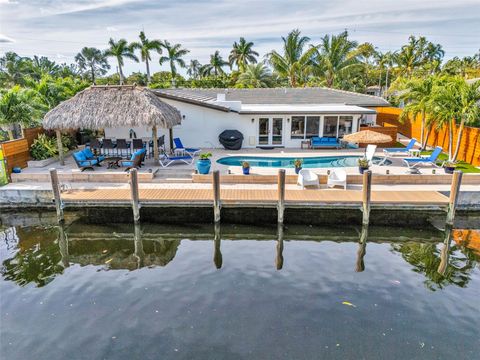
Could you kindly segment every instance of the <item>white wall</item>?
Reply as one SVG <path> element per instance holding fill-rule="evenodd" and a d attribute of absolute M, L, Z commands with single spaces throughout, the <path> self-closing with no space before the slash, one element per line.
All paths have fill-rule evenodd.
<path fill-rule="evenodd" d="M 283 124 L 284 129 L 283 146 L 293 148 L 299 148 L 301 144 L 301 139 L 290 139 L 291 129 L 291 122 L 286 119 L 291 119 L 291 115 L 246 115 L 233 112 L 226 112 L 169 99 L 161 99 L 180 110 L 182 117 L 182 124 L 173 128 L 174 137 L 180 137 L 185 146 L 203 148 L 222 147 L 218 140 L 218 136 L 223 130 L 232 129 L 240 131 L 244 136 L 243 147 L 250 148 L 257 146 L 258 138 L 258 119 L 261 117 L 281 117 L 284 119 Z M 128 138 L 130 128 L 122 127 L 105 129 L 105 136 L 109 138 Z M 151 128 L 133 128 L 138 138 L 151 138 Z M 158 128 L 158 136 L 166 134 L 166 143 L 168 146 L 168 129 L 164 129 Z M 353 115 L 353 132 L 358 131 L 357 127 L 359 115 Z M 322 136 L 323 130 L 323 115 L 320 115 L 320 136 Z"/>

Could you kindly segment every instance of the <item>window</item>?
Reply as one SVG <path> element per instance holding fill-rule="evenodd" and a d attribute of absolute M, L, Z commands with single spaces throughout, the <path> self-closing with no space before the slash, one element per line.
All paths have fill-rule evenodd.
<path fill-rule="evenodd" d="M 324 125 L 323 136 L 328 137 L 337 137 L 337 130 L 338 116 L 325 116 L 324 119 Z"/>
<path fill-rule="evenodd" d="M 305 135 L 305 117 L 303 116 L 292 116 L 291 119 L 291 139 L 304 139 Z"/>
<path fill-rule="evenodd" d="M 320 118 L 319 116 L 307 116 L 306 121 L 306 138 L 308 139 L 310 138 L 319 136 L 319 132 Z"/>
<path fill-rule="evenodd" d="M 352 132 L 353 116 L 340 116 L 339 119 L 339 123 L 338 136 L 341 137 Z"/>

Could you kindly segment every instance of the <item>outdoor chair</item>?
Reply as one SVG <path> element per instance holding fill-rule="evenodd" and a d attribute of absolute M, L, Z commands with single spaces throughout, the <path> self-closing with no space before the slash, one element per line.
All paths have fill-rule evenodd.
<path fill-rule="evenodd" d="M 341 147 L 341 143 L 340 142 L 337 138 L 333 137 L 315 137 L 311 138 L 311 146 L 313 149 L 318 148 L 337 148 L 337 149 Z"/>
<path fill-rule="evenodd" d="M 89 146 L 91 150 L 92 150 L 94 154 L 100 154 L 101 152 L 101 144 L 97 138 L 90 140 Z"/>
<path fill-rule="evenodd" d="M 165 135 L 163 135 L 157 139 L 158 149 L 159 149 L 159 153 L 161 153 L 165 152 Z M 150 140 L 149 145 L 149 157 L 152 157 L 153 155 L 153 140 Z"/>
<path fill-rule="evenodd" d="M 437 159 L 442 152 L 444 150 L 440 147 L 436 147 L 432 153 L 430 155 L 426 156 L 408 158 L 404 158 L 403 161 L 407 166 L 410 170 L 420 165 L 430 165 L 435 167 L 439 167 L 436 163 Z"/>
<path fill-rule="evenodd" d="M 301 186 L 303 190 L 306 186 L 315 186 L 319 187 L 319 179 L 317 175 L 312 171 L 307 169 L 303 169 L 299 171 L 297 182 L 297 185 Z"/>
<path fill-rule="evenodd" d="M 195 148 L 188 148 L 184 147 L 180 139 L 181 138 L 175 138 L 173 139 L 175 146 L 175 150 L 179 150 L 181 149 L 183 150 L 192 157 L 196 156 L 200 151 L 201 153 L 201 149 Z"/>
<path fill-rule="evenodd" d="M 327 186 L 328 187 L 333 187 L 337 185 L 339 186 L 343 186 L 346 191 L 347 185 L 347 175 L 345 171 L 341 169 L 335 169 L 328 175 Z"/>
<path fill-rule="evenodd" d="M 97 160 L 98 164 L 99 165 L 105 158 L 105 156 L 101 155 L 97 156 L 92 152 L 90 148 L 84 148 L 82 151 L 84 154 L 87 160 Z"/>
<path fill-rule="evenodd" d="M 132 139 L 132 147 L 134 152 L 138 150 L 144 149 L 145 147 L 144 143 L 142 139 Z"/>
<path fill-rule="evenodd" d="M 83 150 L 73 153 L 73 157 L 78 167 L 82 172 L 88 169 L 94 170 L 93 166 L 98 165 L 100 165 L 99 164 L 98 160 L 94 159 L 88 160 Z"/>
<path fill-rule="evenodd" d="M 114 155 L 114 152 L 115 146 L 113 143 L 111 139 L 103 139 L 102 146 L 104 154 L 105 155 L 109 156 Z"/>
<path fill-rule="evenodd" d="M 191 156 L 170 156 L 165 153 L 160 157 L 159 162 L 159 164 L 163 167 L 165 168 L 172 164 L 176 162 L 182 162 L 188 165 L 189 165 L 193 164 L 194 160 L 195 159 Z"/>
<path fill-rule="evenodd" d="M 142 162 L 145 156 L 146 149 L 141 149 L 139 150 L 138 150 L 132 154 L 130 159 L 128 160 L 121 160 L 118 162 L 119 166 L 124 167 L 126 167 L 125 171 L 127 171 L 133 168 L 139 168 L 142 166 Z"/>
<path fill-rule="evenodd" d="M 408 151 L 412 150 L 415 145 L 417 141 L 415 138 L 412 138 L 408 144 L 405 148 L 383 148 L 384 158 L 379 164 L 380 165 L 384 164 L 387 161 L 388 157 L 399 156 L 403 155 L 403 156 L 411 154 Z"/>
<path fill-rule="evenodd" d="M 365 157 L 368 161 L 370 166 L 371 165 L 373 164 L 373 159 L 377 146 L 377 145 L 368 144 L 365 153 Z"/>
<path fill-rule="evenodd" d="M 121 157 L 125 156 L 126 157 L 132 156 L 131 155 L 131 150 L 129 144 L 128 145 L 126 139 L 117 139 L 116 143 L 117 155 Z"/>

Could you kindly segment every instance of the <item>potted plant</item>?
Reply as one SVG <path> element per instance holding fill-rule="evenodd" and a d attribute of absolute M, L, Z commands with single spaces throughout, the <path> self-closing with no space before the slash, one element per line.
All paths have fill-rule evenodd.
<path fill-rule="evenodd" d="M 456 166 L 456 164 L 454 162 L 446 161 L 443 165 L 444 170 L 446 174 L 453 174 L 455 170 Z"/>
<path fill-rule="evenodd" d="M 203 174 L 205 175 L 209 173 L 211 167 L 211 163 L 210 158 L 213 154 L 208 152 L 209 153 L 203 153 L 199 155 L 199 158 L 196 163 L 197 170 L 199 174 Z"/>
<path fill-rule="evenodd" d="M 303 159 L 295 159 L 293 162 L 293 163 L 295 167 L 295 172 L 297 175 L 302 168 L 303 163 Z"/>
<path fill-rule="evenodd" d="M 243 163 L 242 161 L 242 166 L 243 174 L 245 175 L 249 175 L 250 171 L 250 164 L 248 162 L 244 161 Z"/>
<path fill-rule="evenodd" d="M 359 170 L 360 174 L 363 174 L 365 170 L 368 170 L 369 168 L 369 162 L 364 156 L 363 158 L 359 158 L 358 161 Z"/>

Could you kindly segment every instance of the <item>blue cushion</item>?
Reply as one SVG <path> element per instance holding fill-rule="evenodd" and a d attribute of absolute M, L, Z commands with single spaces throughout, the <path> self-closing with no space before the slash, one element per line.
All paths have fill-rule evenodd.
<path fill-rule="evenodd" d="M 337 142 L 337 139 L 333 137 L 331 138 L 329 138 L 328 141 L 331 142 Z"/>
<path fill-rule="evenodd" d="M 78 151 L 80 152 L 75 152 L 73 155 L 77 161 L 82 161 L 87 160 L 87 159 L 85 155 L 82 151 Z"/>
<path fill-rule="evenodd" d="M 83 161 L 79 161 L 79 165 L 82 166 L 89 166 L 96 165 L 98 163 L 97 160 L 87 160 Z"/>
<path fill-rule="evenodd" d="M 87 158 L 94 158 L 95 156 L 92 151 L 88 148 L 86 148 L 82 151 L 86 157 Z"/>
<path fill-rule="evenodd" d="M 121 164 L 123 166 L 133 166 L 133 161 L 122 161 Z"/>

